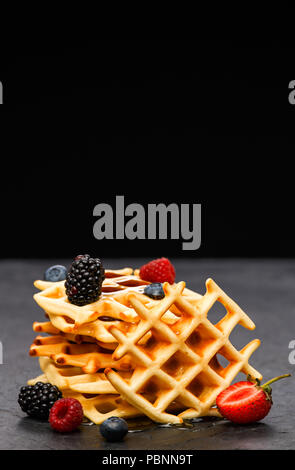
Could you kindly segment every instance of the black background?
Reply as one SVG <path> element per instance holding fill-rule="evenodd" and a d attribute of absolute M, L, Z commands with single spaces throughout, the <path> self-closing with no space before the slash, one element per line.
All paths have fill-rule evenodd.
<path fill-rule="evenodd" d="M 2 53 L 0 75 L 4 90 L 4 103 L 0 108 L 1 204 L 1 257 L 72 257 L 81 252 L 103 256 L 172 256 L 245 257 L 254 256 L 291 257 L 295 256 L 293 218 L 294 168 L 294 126 L 295 108 L 288 103 L 288 83 L 295 78 L 293 61 L 294 49 L 289 41 L 229 41 L 105 40 L 81 43 L 70 41 L 30 42 L 23 39 Z M 114 205 L 115 195 L 125 195 L 126 204 L 136 202 L 145 206 L 149 203 L 202 203 L 202 245 L 198 251 L 182 251 L 180 241 L 131 241 L 95 241 L 92 231 L 96 218 L 92 216 L 94 205 L 103 202 Z"/>

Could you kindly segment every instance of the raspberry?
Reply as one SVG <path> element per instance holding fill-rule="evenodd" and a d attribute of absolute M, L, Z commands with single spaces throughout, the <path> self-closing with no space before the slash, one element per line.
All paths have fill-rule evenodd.
<path fill-rule="evenodd" d="M 140 275 L 141 279 L 152 282 L 152 283 L 159 282 L 161 283 L 166 281 L 173 285 L 175 278 L 175 270 L 173 266 L 170 261 L 166 258 L 159 258 L 148 263 L 144 265 L 140 268 Z"/>
<path fill-rule="evenodd" d="M 82 423 L 84 414 L 82 406 L 79 401 L 73 398 L 62 398 L 56 402 L 53 406 L 50 411 L 49 420 L 51 427 L 57 431 L 62 432 L 69 432 L 74 430 Z"/>

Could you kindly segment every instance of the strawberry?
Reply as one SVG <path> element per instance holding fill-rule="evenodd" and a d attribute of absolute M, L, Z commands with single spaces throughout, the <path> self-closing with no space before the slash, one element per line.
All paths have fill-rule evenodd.
<path fill-rule="evenodd" d="M 222 416 L 235 423 L 244 424 L 255 422 L 263 419 L 270 411 L 272 404 L 272 391 L 270 384 L 282 378 L 291 376 L 289 373 L 270 380 L 260 387 L 260 381 L 257 379 L 253 379 L 249 376 L 247 377 L 247 381 L 238 382 L 230 386 L 219 394 L 216 400 L 216 404 Z"/>
<path fill-rule="evenodd" d="M 161 283 L 166 281 L 173 285 L 175 278 L 175 270 L 173 266 L 170 261 L 166 258 L 162 258 L 156 259 L 144 265 L 140 269 L 140 278 L 144 280 L 154 283 L 158 282 Z"/>

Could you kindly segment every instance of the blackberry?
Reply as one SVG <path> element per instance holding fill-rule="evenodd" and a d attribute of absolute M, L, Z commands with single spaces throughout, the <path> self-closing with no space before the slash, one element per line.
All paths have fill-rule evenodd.
<path fill-rule="evenodd" d="M 38 419 L 48 420 L 50 410 L 54 403 L 62 397 L 62 393 L 57 387 L 52 385 L 48 383 L 37 382 L 34 386 L 25 386 L 21 387 L 18 399 L 18 402 L 22 410 L 30 416 Z"/>
<path fill-rule="evenodd" d="M 103 280 L 105 279 L 103 267 L 100 258 L 93 258 L 88 255 L 80 255 L 75 258 L 68 271 L 65 284 L 66 292 L 69 302 L 75 305 L 80 306 L 86 305 L 95 302 L 100 297 Z"/>

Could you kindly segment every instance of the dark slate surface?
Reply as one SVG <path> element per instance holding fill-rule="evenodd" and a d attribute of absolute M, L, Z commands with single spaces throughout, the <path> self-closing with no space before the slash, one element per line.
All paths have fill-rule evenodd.
<path fill-rule="evenodd" d="M 242 427 L 222 420 L 205 420 L 196 424 L 193 429 L 163 428 L 152 425 L 147 427 L 145 431 L 129 433 L 124 442 L 109 444 L 101 438 L 97 426 L 83 426 L 75 433 L 62 435 L 53 432 L 48 424 L 35 421 L 25 416 L 19 408 L 17 402 L 18 389 L 30 378 L 39 375 L 38 361 L 28 356 L 28 349 L 34 337 L 31 327 L 34 320 L 44 320 L 42 312 L 32 299 L 32 295 L 35 290 L 32 285 L 35 279 L 42 278 L 43 272 L 49 265 L 62 261 L 56 260 L 49 262 L 45 260 L 37 261 L 5 260 L 0 262 L 0 310 L 1 320 L 0 339 L 3 345 L 3 363 L 0 367 L 1 392 L 0 397 L 0 449 L 194 449 L 291 449 L 295 447 L 294 424 L 295 413 L 294 386 L 294 378 L 292 377 L 274 385 L 273 397 L 274 405 L 270 413 L 263 422 Z M 294 365 L 289 364 L 288 357 L 290 352 L 289 344 L 295 337 L 295 260 L 175 260 L 177 280 L 186 280 L 187 286 L 203 294 L 205 279 L 210 276 L 246 311 L 256 324 L 257 328 L 253 333 L 238 326 L 231 336 L 232 343 L 239 348 L 256 337 L 262 339 L 262 346 L 253 354 L 251 363 L 268 379 L 285 372 L 294 373 Z M 105 267 L 117 268 L 130 265 L 136 267 L 142 264 L 141 260 L 127 261 L 123 260 L 104 260 Z"/>

